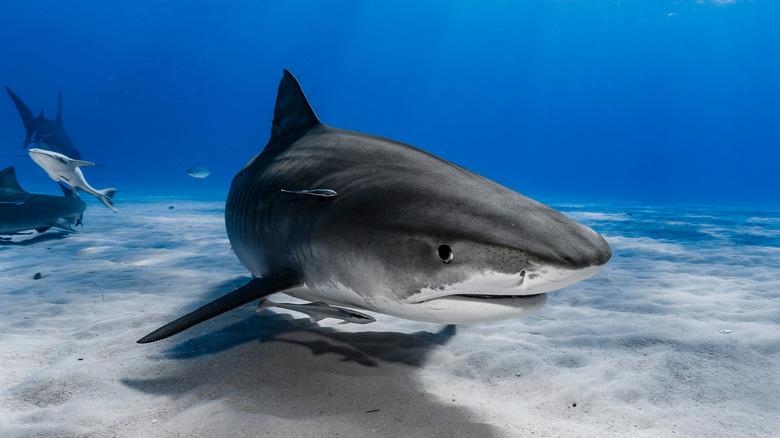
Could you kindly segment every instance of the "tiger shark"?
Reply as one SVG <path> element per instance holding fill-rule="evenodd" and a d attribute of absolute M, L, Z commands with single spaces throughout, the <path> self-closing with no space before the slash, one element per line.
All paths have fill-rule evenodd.
<path fill-rule="evenodd" d="M 65 197 L 28 193 L 19 186 L 13 166 L 0 171 L 0 235 L 14 235 L 27 230 L 35 230 L 41 233 L 53 226 L 75 233 L 72 224 L 80 225 L 86 205 L 73 191 L 64 186 L 60 185 Z"/>
<path fill-rule="evenodd" d="M 319 121 L 293 75 L 285 70 L 278 91 L 270 140 L 262 152 L 250 160 L 232 181 L 225 207 L 226 231 L 234 252 L 254 278 L 240 288 L 152 332 L 137 342 L 146 343 L 163 339 L 234 308 L 278 292 L 315 303 L 370 311 L 417 321 L 450 324 L 486 322 L 525 316 L 543 307 L 548 293 L 596 275 L 611 257 L 611 248 L 598 233 L 553 209 L 475 173 L 409 145 L 381 137 L 330 127 Z"/>
<path fill-rule="evenodd" d="M 5 87 L 9 95 L 13 101 L 21 117 L 26 130 L 26 137 L 23 145 L 23 149 L 32 143 L 36 143 L 40 147 L 60 153 L 77 160 L 81 158 L 80 154 L 65 131 L 62 122 L 62 92 L 59 93 L 58 108 L 55 120 L 45 119 L 43 108 L 39 117 L 34 117 L 33 113 L 21 99 L 7 87 Z"/>

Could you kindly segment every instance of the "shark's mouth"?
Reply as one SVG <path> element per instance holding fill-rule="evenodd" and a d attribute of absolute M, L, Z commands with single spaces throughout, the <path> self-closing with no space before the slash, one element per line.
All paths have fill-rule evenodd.
<path fill-rule="evenodd" d="M 443 299 L 452 299 L 469 300 L 474 302 L 516 300 L 526 299 L 557 290 L 592 276 L 600 270 L 603 266 L 596 266 L 580 269 L 557 268 L 550 266 L 526 273 L 525 269 L 519 274 L 508 274 L 492 272 L 485 272 L 476 274 L 464 281 L 452 284 L 424 288 L 408 297 L 406 302 L 413 303 L 427 303 Z"/>
<path fill-rule="evenodd" d="M 536 296 L 540 294 L 530 295 L 500 295 L 478 294 L 456 294 L 454 295 L 446 296 L 440 298 L 446 298 L 461 297 L 470 299 L 487 300 L 498 300 L 505 299 L 522 298 L 526 298 Z"/>
<path fill-rule="evenodd" d="M 437 307 L 437 303 L 444 301 L 451 301 L 479 303 L 492 303 L 500 305 L 510 305 L 524 301 L 534 301 L 539 299 L 539 297 L 546 294 L 518 295 L 504 295 L 482 294 L 453 294 L 449 295 L 439 296 L 424 300 L 418 300 L 416 303 L 430 305 L 430 307 Z"/>
<path fill-rule="evenodd" d="M 473 323 L 495 321 L 526 316 L 542 308 L 547 300 L 547 293 L 565 287 L 595 274 L 602 266 L 597 266 L 576 270 L 547 266 L 527 273 L 523 271 L 520 275 L 489 272 L 475 274 L 468 279 L 458 283 L 424 288 L 408 297 L 405 302 L 411 306 L 406 308 L 404 317 L 430 322 L 451 323 Z"/>
<path fill-rule="evenodd" d="M 535 312 L 543 307 L 547 300 L 547 293 L 530 295 L 503 295 L 481 294 L 456 294 L 441 296 L 418 302 L 419 310 L 413 319 L 431 322 L 449 323 L 450 324 L 487 322 L 522 317 Z"/>

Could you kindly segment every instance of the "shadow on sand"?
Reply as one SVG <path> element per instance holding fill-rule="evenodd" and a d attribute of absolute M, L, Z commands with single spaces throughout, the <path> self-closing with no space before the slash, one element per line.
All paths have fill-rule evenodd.
<path fill-rule="evenodd" d="M 0 236 L 0 246 L 21 246 L 36 245 L 51 241 L 57 241 L 72 235 L 76 233 L 66 232 L 51 232 L 39 233 L 35 232 L 28 235 Z"/>
<path fill-rule="evenodd" d="M 327 327 L 321 327 L 305 318 L 296 319 L 286 314 L 278 314 L 268 309 L 220 330 L 185 341 L 173 347 L 166 352 L 166 356 L 173 359 L 186 359 L 226 351 L 248 342 L 257 342 L 261 343 L 274 341 L 285 342 L 305 346 L 315 355 L 331 353 L 341 356 L 343 361 L 351 361 L 366 366 L 376 366 L 379 360 L 417 366 L 422 366 L 432 350 L 444 345 L 455 335 L 456 329 L 454 325 L 449 325 L 434 333 L 422 331 L 409 334 L 392 332 L 343 332 Z"/>
<path fill-rule="evenodd" d="M 434 333 L 420 331 L 408 334 L 382 331 L 344 332 L 310 323 L 308 318 L 297 318 L 268 310 L 258 313 L 246 306 L 221 317 L 240 318 L 237 322 L 184 341 L 152 357 L 148 369 L 139 371 L 141 378 L 124 378 L 123 383 L 132 389 L 159 396 L 164 401 L 171 429 L 180 434 L 187 434 L 193 426 L 175 419 L 187 417 L 183 413 L 195 405 L 209 405 L 210 424 L 225 423 L 233 427 L 239 424 L 242 430 L 255 429 L 271 436 L 403 436 L 495 437 L 495 428 L 477 421 L 469 410 L 427 392 L 419 373 L 434 350 L 448 343 L 455 334 L 455 326 L 446 326 Z M 202 434 L 208 431 L 201 426 L 195 432 Z"/>

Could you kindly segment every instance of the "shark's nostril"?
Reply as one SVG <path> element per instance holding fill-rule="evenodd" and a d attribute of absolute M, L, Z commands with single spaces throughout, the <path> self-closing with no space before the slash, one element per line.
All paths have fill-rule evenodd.
<path fill-rule="evenodd" d="M 520 274 L 519 272 L 520 279 L 518 283 L 518 285 L 522 285 L 524 282 L 526 274 L 526 272 L 525 270 L 521 270 Z"/>

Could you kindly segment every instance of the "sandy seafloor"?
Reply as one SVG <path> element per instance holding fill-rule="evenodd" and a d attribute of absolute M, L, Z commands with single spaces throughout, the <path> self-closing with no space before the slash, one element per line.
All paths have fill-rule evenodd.
<path fill-rule="evenodd" d="M 280 310 L 255 311 L 254 305 L 246 305 L 167 340 L 141 346 L 134 342 L 143 335 L 246 282 L 249 276 L 232 253 L 224 229 L 222 202 L 167 198 L 124 198 L 117 196 L 118 215 L 89 198 L 84 228 L 72 235 L 50 232 L 25 242 L 0 244 L 0 437 L 162 437 L 191 436 L 350 437 L 354 436 L 479 437 L 487 436 L 602 437 L 774 437 L 780 426 L 780 211 L 744 208 L 636 205 L 556 205 L 560 210 L 604 234 L 614 251 L 613 259 L 598 276 L 552 294 L 543 310 L 524 319 L 453 327 L 414 322 L 380 315 L 369 325 L 311 324 L 304 315 Z"/>

